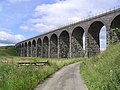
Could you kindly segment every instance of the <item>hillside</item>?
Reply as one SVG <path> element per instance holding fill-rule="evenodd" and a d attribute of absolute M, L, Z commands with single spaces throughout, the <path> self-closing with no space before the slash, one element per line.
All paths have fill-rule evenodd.
<path fill-rule="evenodd" d="M 16 56 L 16 54 L 17 56 L 16 51 L 14 46 L 1 46 L 0 49 L 0 56 Z"/>
<path fill-rule="evenodd" d="M 114 45 L 109 47 L 106 51 L 99 55 L 98 57 L 85 60 L 81 65 L 80 70 L 81 73 L 84 78 L 87 85 L 89 89 L 90 90 L 120 90 L 120 44 L 116 45 Z"/>

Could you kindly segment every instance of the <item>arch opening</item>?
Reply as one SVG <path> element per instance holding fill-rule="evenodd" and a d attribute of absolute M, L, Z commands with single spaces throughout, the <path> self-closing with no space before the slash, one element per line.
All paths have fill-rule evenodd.
<path fill-rule="evenodd" d="M 100 40 L 99 38 L 100 42 L 100 50 L 101 52 L 105 50 L 106 50 L 107 44 L 107 35 L 106 37 L 107 30 L 105 25 L 101 28 L 100 33 L 100 38 L 99 36 Z"/>
<path fill-rule="evenodd" d="M 31 57 L 31 42 L 29 40 L 28 45 L 28 56 Z"/>
<path fill-rule="evenodd" d="M 34 39 L 32 42 L 32 56 L 35 57 L 36 57 L 36 41 Z"/>
<path fill-rule="evenodd" d="M 59 48 L 60 48 L 59 54 L 60 56 L 58 57 L 63 58 L 69 58 L 70 56 L 69 50 L 70 48 L 70 41 L 69 37 L 70 39 L 69 34 L 67 31 L 63 31 L 60 35 L 59 40 L 60 38 L 59 44 L 60 44 Z"/>
<path fill-rule="evenodd" d="M 37 41 L 37 57 L 42 57 L 42 51 L 41 53 L 42 47 L 42 45 L 40 37 Z"/>
<path fill-rule="evenodd" d="M 50 39 L 50 57 L 53 58 L 57 58 L 58 56 L 58 38 L 56 34 L 53 34 Z"/>
<path fill-rule="evenodd" d="M 20 50 L 19 48 L 20 52 L 20 56 L 22 56 L 22 47 L 20 43 Z"/>
<path fill-rule="evenodd" d="M 21 44 L 19 44 L 19 46 L 18 53 L 19 51 L 18 55 L 21 56 Z"/>
<path fill-rule="evenodd" d="M 100 48 L 103 48 L 104 46 L 102 45 L 106 45 L 106 38 L 106 34 L 103 35 L 103 37 L 100 33 L 100 31 L 105 31 L 101 29 L 104 29 L 105 25 L 101 22 L 100 21 L 96 21 L 94 22 L 90 25 L 90 26 L 88 30 L 88 39 L 87 37 L 88 46 L 87 44 L 88 57 L 93 57 L 99 54 L 100 52 Z M 104 41 L 105 44 L 101 43 Z M 103 38 L 104 36 L 105 38 Z M 106 48 L 106 46 L 105 47 Z"/>
<path fill-rule="evenodd" d="M 16 46 L 17 54 L 19 56 L 21 56 L 21 44 L 20 44 Z"/>
<path fill-rule="evenodd" d="M 25 57 L 27 57 L 27 42 L 25 42 L 25 52 L 24 50 L 25 54 Z"/>
<path fill-rule="evenodd" d="M 49 46 L 49 40 L 47 36 L 45 36 L 43 40 L 43 58 L 48 58 L 48 54 Z"/>
<path fill-rule="evenodd" d="M 24 44 L 22 42 L 22 49 L 21 47 L 22 55 L 23 57 L 24 55 Z"/>
<path fill-rule="evenodd" d="M 77 27 L 73 30 L 72 34 L 72 38 L 71 47 L 71 54 L 72 52 L 71 56 L 72 58 L 76 58 L 83 57 L 84 56 L 83 43 L 83 36 L 84 32 L 83 28 L 79 27 Z"/>
<path fill-rule="evenodd" d="M 111 35 L 111 40 L 114 40 L 114 42 L 120 42 L 120 15 L 119 15 L 115 17 L 111 23 L 110 29 L 111 33 L 111 34 L 110 37 Z"/>
<path fill-rule="evenodd" d="M 85 31 L 83 34 L 83 44 L 84 56 L 85 54 L 86 45 L 85 42 Z"/>

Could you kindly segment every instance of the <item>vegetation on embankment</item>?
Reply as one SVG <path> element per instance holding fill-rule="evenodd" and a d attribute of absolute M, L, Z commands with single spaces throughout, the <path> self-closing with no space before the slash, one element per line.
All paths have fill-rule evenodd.
<path fill-rule="evenodd" d="M 120 44 L 116 45 L 113 45 L 108 48 L 105 52 L 101 53 L 98 57 L 94 58 L 88 59 L 82 63 L 81 63 L 80 67 L 80 71 L 83 77 L 84 78 L 89 90 L 120 90 Z"/>
<path fill-rule="evenodd" d="M 0 46 L 0 56 L 17 56 L 15 48 L 15 46 Z"/>
<path fill-rule="evenodd" d="M 80 61 L 80 59 L 51 59 L 45 58 L 47 59 L 43 58 L 45 59 L 39 58 L 32 58 L 28 57 L 30 58 L 20 57 L 3 57 L 1 58 L 0 59 L 0 86 L 0 90 L 32 90 L 40 83 L 52 74 L 54 73 L 61 68 L 66 65 L 76 62 Z M 41 67 L 37 66 L 39 67 L 33 66 L 21 66 L 21 67 L 17 65 L 16 66 L 16 62 L 25 61 L 42 61 L 43 59 L 43 61 L 48 60 L 50 64 L 50 66 Z"/>
<path fill-rule="evenodd" d="M 54 73 L 61 68 L 66 65 L 76 62 L 80 61 L 80 59 L 61 59 L 53 58 L 55 59 L 45 58 L 39 58 L 23 57 L 16 57 L 16 51 L 14 46 L 6 46 L 4 47 L 0 47 L 0 90 L 32 90 L 40 83 L 52 74 Z M 27 62 L 32 61 L 45 61 L 48 60 L 50 64 L 50 66 L 45 66 L 41 67 L 37 66 L 21 66 L 21 67 L 16 64 L 18 62 L 29 61 Z"/>

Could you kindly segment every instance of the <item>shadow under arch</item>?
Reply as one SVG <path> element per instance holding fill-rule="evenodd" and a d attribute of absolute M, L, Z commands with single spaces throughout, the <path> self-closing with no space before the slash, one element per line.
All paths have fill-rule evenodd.
<path fill-rule="evenodd" d="M 48 54 L 49 46 L 49 40 L 47 36 L 45 36 L 43 40 L 43 50 L 42 57 L 44 58 L 48 58 Z"/>
<path fill-rule="evenodd" d="M 59 49 L 60 47 L 59 53 L 59 57 L 62 58 L 69 58 L 70 56 L 70 51 L 69 53 L 70 49 L 70 40 L 69 33 L 66 31 L 62 31 L 59 38 Z"/>
<path fill-rule="evenodd" d="M 57 58 L 58 56 L 58 38 L 56 34 L 52 34 L 51 38 L 50 39 L 50 57 L 53 58 Z"/>
<path fill-rule="evenodd" d="M 31 57 L 31 41 L 29 41 L 28 44 L 28 56 Z"/>
<path fill-rule="evenodd" d="M 32 57 L 36 57 L 36 41 L 34 39 L 32 42 Z"/>
<path fill-rule="evenodd" d="M 37 43 L 37 57 L 42 57 L 42 43 L 40 38 L 38 38 Z"/>
<path fill-rule="evenodd" d="M 21 52 L 22 54 L 20 55 L 24 56 L 24 43 L 22 43 Z"/>
<path fill-rule="evenodd" d="M 21 44 L 20 44 L 16 46 L 18 56 L 21 56 Z"/>
<path fill-rule="evenodd" d="M 74 58 L 84 57 L 83 43 L 83 39 L 84 29 L 81 27 L 77 27 L 73 30 L 72 34 L 72 38 L 71 41 L 72 39 L 71 44 L 71 57 Z"/>
<path fill-rule="evenodd" d="M 87 45 L 87 54 L 88 52 L 87 56 L 90 57 L 94 57 L 100 53 L 100 32 L 103 26 L 105 26 L 103 22 L 99 21 L 94 21 L 96 22 L 93 22 L 90 26 L 88 30 L 87 37 L 89 38 L 86 39 L 88 44 Z"/>
<path fill-rule="evenodd" d="M 27 57 L 27 42 L 25 42 L 25 46 L 24 50 L 25 54 L 25 57 Z"/>
<path fill-rule="evenodd" d="M 111 39 L 113 39 L 113 37 L 116 42 L 120 42 L 120 14 L 116 16 L 112 21 L 110 26 L 111 34 Z M 113 30 L 114 30 L 114 31 L 113 32 Z M 118 31 L 117 32 L 117 30 L 118 30 Z"/>

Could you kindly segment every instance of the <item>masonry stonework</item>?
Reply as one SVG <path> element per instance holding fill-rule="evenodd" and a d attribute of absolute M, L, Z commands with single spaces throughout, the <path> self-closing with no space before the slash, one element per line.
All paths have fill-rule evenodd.
<path fill-rule="evenodd" d="M 16 44 L 16 48 L 18 55 L 19 56 L 28 57 L 32 57 L 51 58 L 71 58 L 90 57 L 94 57 L 100 53 L 100 32 L 102 27 L 105 26 L 106 28 L 107 46 L 108 45 L 110 44 L 110 40 L 114 37 L 118 43 L 119 41 L 120 43 L 120 34 L 111 32 L 111 29 L 120 29 L 120 8 L 117 9 L 113 10 L 96 16 L 68 25 L 47 33 L 22 41 Z M 85 36 L 85 51 L 83 48 L 83 33 Z"/>
<path fill-rule="evenodd" d="M 57 48 L 58 44 L 58 40 L 57 35 L 53 34 L 51 37 L 50 42 L 50 57 L 53 58 L 57 58 L 58 56 L 58 52 L 57 54 L 58 50 L 58 46 Z"/>

